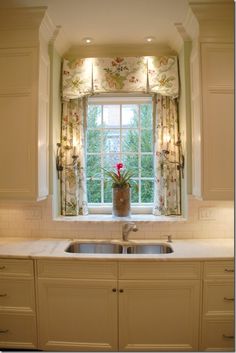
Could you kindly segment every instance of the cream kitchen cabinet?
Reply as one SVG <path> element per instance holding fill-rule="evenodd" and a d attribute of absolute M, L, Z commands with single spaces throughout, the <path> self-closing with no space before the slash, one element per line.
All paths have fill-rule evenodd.
<path fill-rule="evenodd" d="M 190 62 L 191 80 L 191 104 L 192 126 L 192 157 L 193 195 L 204 200 L 234 200 L 234 16 L 234 6 L 233 1 L 217 2 L 197 2 L 190 0 L 190 6 L 198 21 L 197 29 L 194 32 Z"/>
<path fill-rule="evenodd" d="M 35 305 L 35 290 L 34 279 L 33 260 L 22 260 L 0 259 L 0 348 L 31 349 L 37 349 L 37 343 L 36 316 Z"/>
<path fill-rule="evenodd" d="M 211 43 L 202 43 L 193 51 L 191 60 L 192 78 L 192 124 L 193 146 L 193 191 L 194 195 L 207 200 L 233 200 L 234 194 L 234 126 L 234 49 L 233 44 Z"/>
<path fill-rule="evenodd" d="M 74 351 L 117 351 L 117 271 L 117 264 L 106 262 L 52 262 L 38 261 L 38 302 L 39 336 L 39 348 L 45 350 Z"/>
<path fill-rule="evenodd" d="M 49 67 L 48 42 L 52 29 L 45 12 L 45 8 L 27 9 L 2 9 L 0 16 L 1 23 L 0 32 L 0 113 L 0 139 L 1 143 L 0 154 L 1 165 L 0 184 L 0 199 L 20 200 L 39 200 L 47 197 L 48 193 L 48 131 L 49 97 Z"/>
<path fill-rule="evenodd" d="M 107 261 L 92 262 L 56 261 L 37 261 L 38 314 L 39 326 L 39 348 L 44 350 L 115 351 L 167 351 L 171 350 L 192 351 L 197 350 L 198 345 L 199 304 L 200 290 L 200 263 L 187 263 L 123 262 L 116 263 Z"/>
<path fill-rule="evenodd" d="M 235 346 L 234 327 L 234 263 L 230 261 L 206 262 L 204 265 L 203 298 L 202 317 L 201 349 L 205 351 L 234 351 Z"/>
<path fill-rule="evenodd" d="M 119 350 L 125 351 L 198 351 L 198 344 L 200 296 L 200 263 L 147 263 L 136 262 L 132 263 L 120 262 L 120 275 L 119 286 Z"/>

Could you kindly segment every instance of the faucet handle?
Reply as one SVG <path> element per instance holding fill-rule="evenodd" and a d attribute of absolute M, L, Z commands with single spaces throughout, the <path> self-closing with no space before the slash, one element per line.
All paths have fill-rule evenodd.
<path fill-rule="evenodd" d="M 167 235 L 167 242 L 173 242 L 172 239 L 172 235 Z"/>

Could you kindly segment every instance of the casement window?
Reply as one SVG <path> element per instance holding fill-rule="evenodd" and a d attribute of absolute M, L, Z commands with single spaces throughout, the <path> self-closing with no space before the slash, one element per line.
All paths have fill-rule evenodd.
<path fill-rule="evenodd" d="M 87 125 L 86 128 L 86 170 L 87 192 L 88 205 L 89 209 L 96 213 L 110 212 L 112 203 L 112 182 L 106 176 L 104 170 L 111 170 L 117 163 L 122 162 L 127 170 L 133 171 L 133 176 L 131 180 L 131 207 L 133 212 L 151 212 L 154 198 L 153 138 L 153 125 L 152 100 L 150 96 L 136 97 L 111 97 L 104 96 L 102 97 L 93 97 L 88 99 Z"/>

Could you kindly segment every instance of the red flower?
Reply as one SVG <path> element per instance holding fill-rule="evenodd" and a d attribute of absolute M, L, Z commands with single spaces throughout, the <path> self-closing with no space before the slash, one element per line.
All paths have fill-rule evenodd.
<path fill-rule="evenodd" d="M 120 177 L 120 169 L 124 168 L 123 167 L 123 163 L 117 163 L 116 166 L 118 176 Z"/>

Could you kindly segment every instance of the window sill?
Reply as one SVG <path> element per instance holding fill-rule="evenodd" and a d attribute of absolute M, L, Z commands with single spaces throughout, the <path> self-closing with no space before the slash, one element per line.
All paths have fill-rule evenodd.
<path fill-rule="evenodd" d="M 129 221 L 142 222 L 182 222 L 187 221 L 185 220 L 187 219 L 182 216 L 156 216 L 149 214 L 136 214 L 132 215 L 129 217 L 117 217 L 107 214 L 89 214 L 91 215 L 81 216 L 59 216 L 53 219 L 56 221 L 75 222 L 125 222 Z"/>

